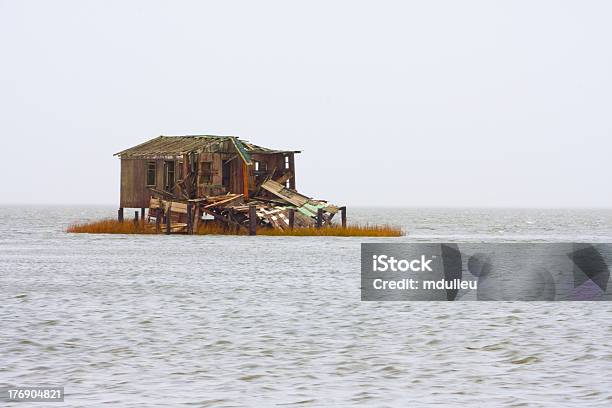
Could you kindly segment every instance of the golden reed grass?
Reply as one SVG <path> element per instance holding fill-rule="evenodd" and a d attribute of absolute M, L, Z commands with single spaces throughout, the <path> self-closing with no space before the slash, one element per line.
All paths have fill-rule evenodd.
<path fill-rule="evenodd" d="M 296 228 L 292 230 L 283 230 L 267 228 L 257 228 L 257 235 L 272 236 L 333 236 L 356 237 L 396 237 L 405 235 L 404 231 L 399 227 L 388 225 L 372 225 L 368 224 L 362 225 L 348 225 L 346 229 L 336 225 L 320 228 Z M 105 220 L 70 225 L 66 231 L 70 233 L 118 234 L 156 234 L 155 225 L 146 223 L 136 223 L 127 220 L 121 223 L 113 219 L 103 219 Z M 199 235 L 247 235 L 247 231 L 243 228 L 229 227 L 216 222 L 204 222 L 195 233 Z"/>
<path fill-rule="evenodd" d="M 136 224 L 132 221 L 127 220 L 123 222 L 120 222 L 114 219 L 105 219 L 87 223 L 80 223 L 71 225 L 67 228 L 67 232 L 72 233 L 83 233 L 106 234 L 148 234 L 155 233 L 155 230 L 146 227 L 141 223 Z"/>

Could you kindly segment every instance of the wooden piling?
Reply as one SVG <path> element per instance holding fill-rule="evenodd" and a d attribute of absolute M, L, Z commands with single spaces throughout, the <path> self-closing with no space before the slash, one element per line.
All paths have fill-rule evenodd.
<path fill-rule="evenodd" d="M 243 161 L 242 166 L 243 186 L 243 199 L 246 203 L 249 199 L 249 183 L 248 166 Z"/>
<path fill-rule="evenodd" d="M 288 211 L 288 216 L 289 228 L 292 229 L 294 228 L 295 218 L 295 209 L 291 208 Z"/>
<path fill-rule="evenodd" d="M 192 205 L 193 204 L 189 203 L 187 205 L 187 232 L 189 235 L 193 234 L 193 224 L 192 209 Z"/>
<path fill-rule="evenodd" d="M 134 224 L 138 225 L 137 224 L 139 223 L 139 212 L 137 211 L 135 211 L 134 220 Z"/>
<path fill-rule="evenodd" d="M 197 233 L 199 227 L 200 215 L 200 209 L 199 204 L 196 204 L 194 211 L 193 219 L 192 224 L 192 230 L 195 232 L 193 233 Z"/>
<path fill-rule="evenodd" d="M 119 208 L 118 211 L 118 220 L 119 222 L 123 222 L 124 218 L 124 210 L 123 208 Z"/>
<path fill-rule="evenodd" d="M 323 209 L 321 208 L 319 208 L 317 212 L 316 222 L 316 226 L 317 228 L 321 228 L 323 223 Z"/>
<path fill-rule="evenodd" d="M 249 205 L 249 235 L 256 235 L 257 218 L 256 211 L 256 206 L 254 205 Z"/>
<path fill-rule="evenodd" d="M 296 190 L 295 174 L 295 168 L 294 155 L 292 152 L 289 156 L 289 171 L 291 171 L 291 176 L 289 179 L 289 188 L 293 190 Z"/>
<path fill-rule="evenodd" d="M 346 206 L 342 206 L 344 207 L 340 207 L 341 215 L 341 220 L 342 228 L 346 229 L 347 225 Z"/>
<path fill-rule="evenodd" d="M 166 212 L 166 233 L 167 235 L 171 234 L 171 203 L 168 207 L 168 209 Z"/>
<path fill-rule="evenodd" d="M 162 212 L 163 214 L 162 209 L 158 208 L 155 212 L 156 222 L 156 233 L 160 233 L 161 229 L 161 224 Z"/>
<path fill-rule="evenodd" d="M 145 218 L 145 208 L 142 208 L 140 209 L 141 213 L 140 211 L 141 216 L 140 219 L 141 217 L 141 222 L 143 222 L 144 224 Z"/>

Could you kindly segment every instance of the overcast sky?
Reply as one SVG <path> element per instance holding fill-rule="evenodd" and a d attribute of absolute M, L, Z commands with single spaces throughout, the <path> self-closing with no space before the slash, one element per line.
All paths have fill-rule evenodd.
<path fill-rule="evenodd" d="M 111 154 L 159 135 L 202 134 L 236 135 L 263 146 L 304 151 L 296 158 L 298 190 L 308 195 L 347 205 L 558 207 L 612 207 L 612 2 L 608 1 L 259 1 L 0 1 L 0 125 L 2 185 L 0 203 L 82 203 L 118 205 L 119 160 Z"/>

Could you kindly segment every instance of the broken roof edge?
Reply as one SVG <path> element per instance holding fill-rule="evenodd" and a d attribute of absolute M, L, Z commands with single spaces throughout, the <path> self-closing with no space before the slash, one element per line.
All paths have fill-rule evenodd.
<path fill-rule="evenodd" d="M 231 140 L 239 155 L 243 161 L 247 166 L 252 164 L 251 157 L 249 153 L 244 145 L 237 137 L 233 137 Z"/>
<path fill-rule="evenodd" d="M 302 153 L 298 150 L 289 150 L 273 149 L 255 145 L 245 140 L 240 139 L 238 136 L 224 135 L 207 135 L 202 134 L 198 135 L 161 135 L 113 154 L 113 156 L 117 156 L 120 158 L 134 158 L 161 157 L 178 156 L 200 150 L 191 146 L 185 150 L 146 152 L 138 152 L 139 149 L 149 144 L 153 144 L 160 139 L 179 139 L 183 138 L 206 139 L 230 140 L 238 152 L 240 157 L 247 165 L 252 164 L 250 158 L 250 153 L 259 154 L 296 153 Z"/>
<path fill-rule="evenodd" d="M 251 154 L 269 154 L 288 153 L 293 153 L 298 154 L 303 152 L 299 150 L 271 150 L 273 149 L 267 150 L 259 150 L 255 149 L 250 151 Z"/>
<path fill-rule="evenodd" d="M 117 153 L 113 154 L 113 156 L 119 156 L 130 151 L 138 148 L 162 138 L 181 138 L 188 137 L 207 138 L 230 139 L 236 136 L 206 135 L 160 135 L 156 137 L 136 145 L 123 150 Z"/>
<path fill-rule="evenodd" d="M 113 154 L 113 156 L 120 156 L 126 152 L 133 149 L 140 147 L 154 140 L 164 137 L 165 136 L 161 135 L 157 137 L 146 141 L 139 144 L 123 150 L 117 153 Z"/>

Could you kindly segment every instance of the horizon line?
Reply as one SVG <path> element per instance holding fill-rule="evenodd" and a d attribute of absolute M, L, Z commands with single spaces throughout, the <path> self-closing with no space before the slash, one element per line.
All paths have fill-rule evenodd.
<path fill-rule="evenodd" d="M 612 210 L 612 206 L 545 206 L 536 206 L 532 205 L 520 206 L 498 205 L 483 205 L 479 206 L 469 205 L 458 205 L 454 206 L 450 205 L 407 205 L 364 204 L 355 204 L 353 205 L 347 204 L 347 208 L 379 208 L 402 209 L 496 209 L 535 210 Z M 0 206 L 6 207 L 11 206 L 44 207 L 44 206 L 57 207 L 65 206 L 66 207 L 76 207 L 80 206 L 87 207 L 110 207 L 121 208 L 114 204 L 106 203 L 95 204 L 93 203 L 35 203 L 13 202 L 0 202 Z M 126 208 L 137 208 L 135 207 L 123 207 Z"/>

